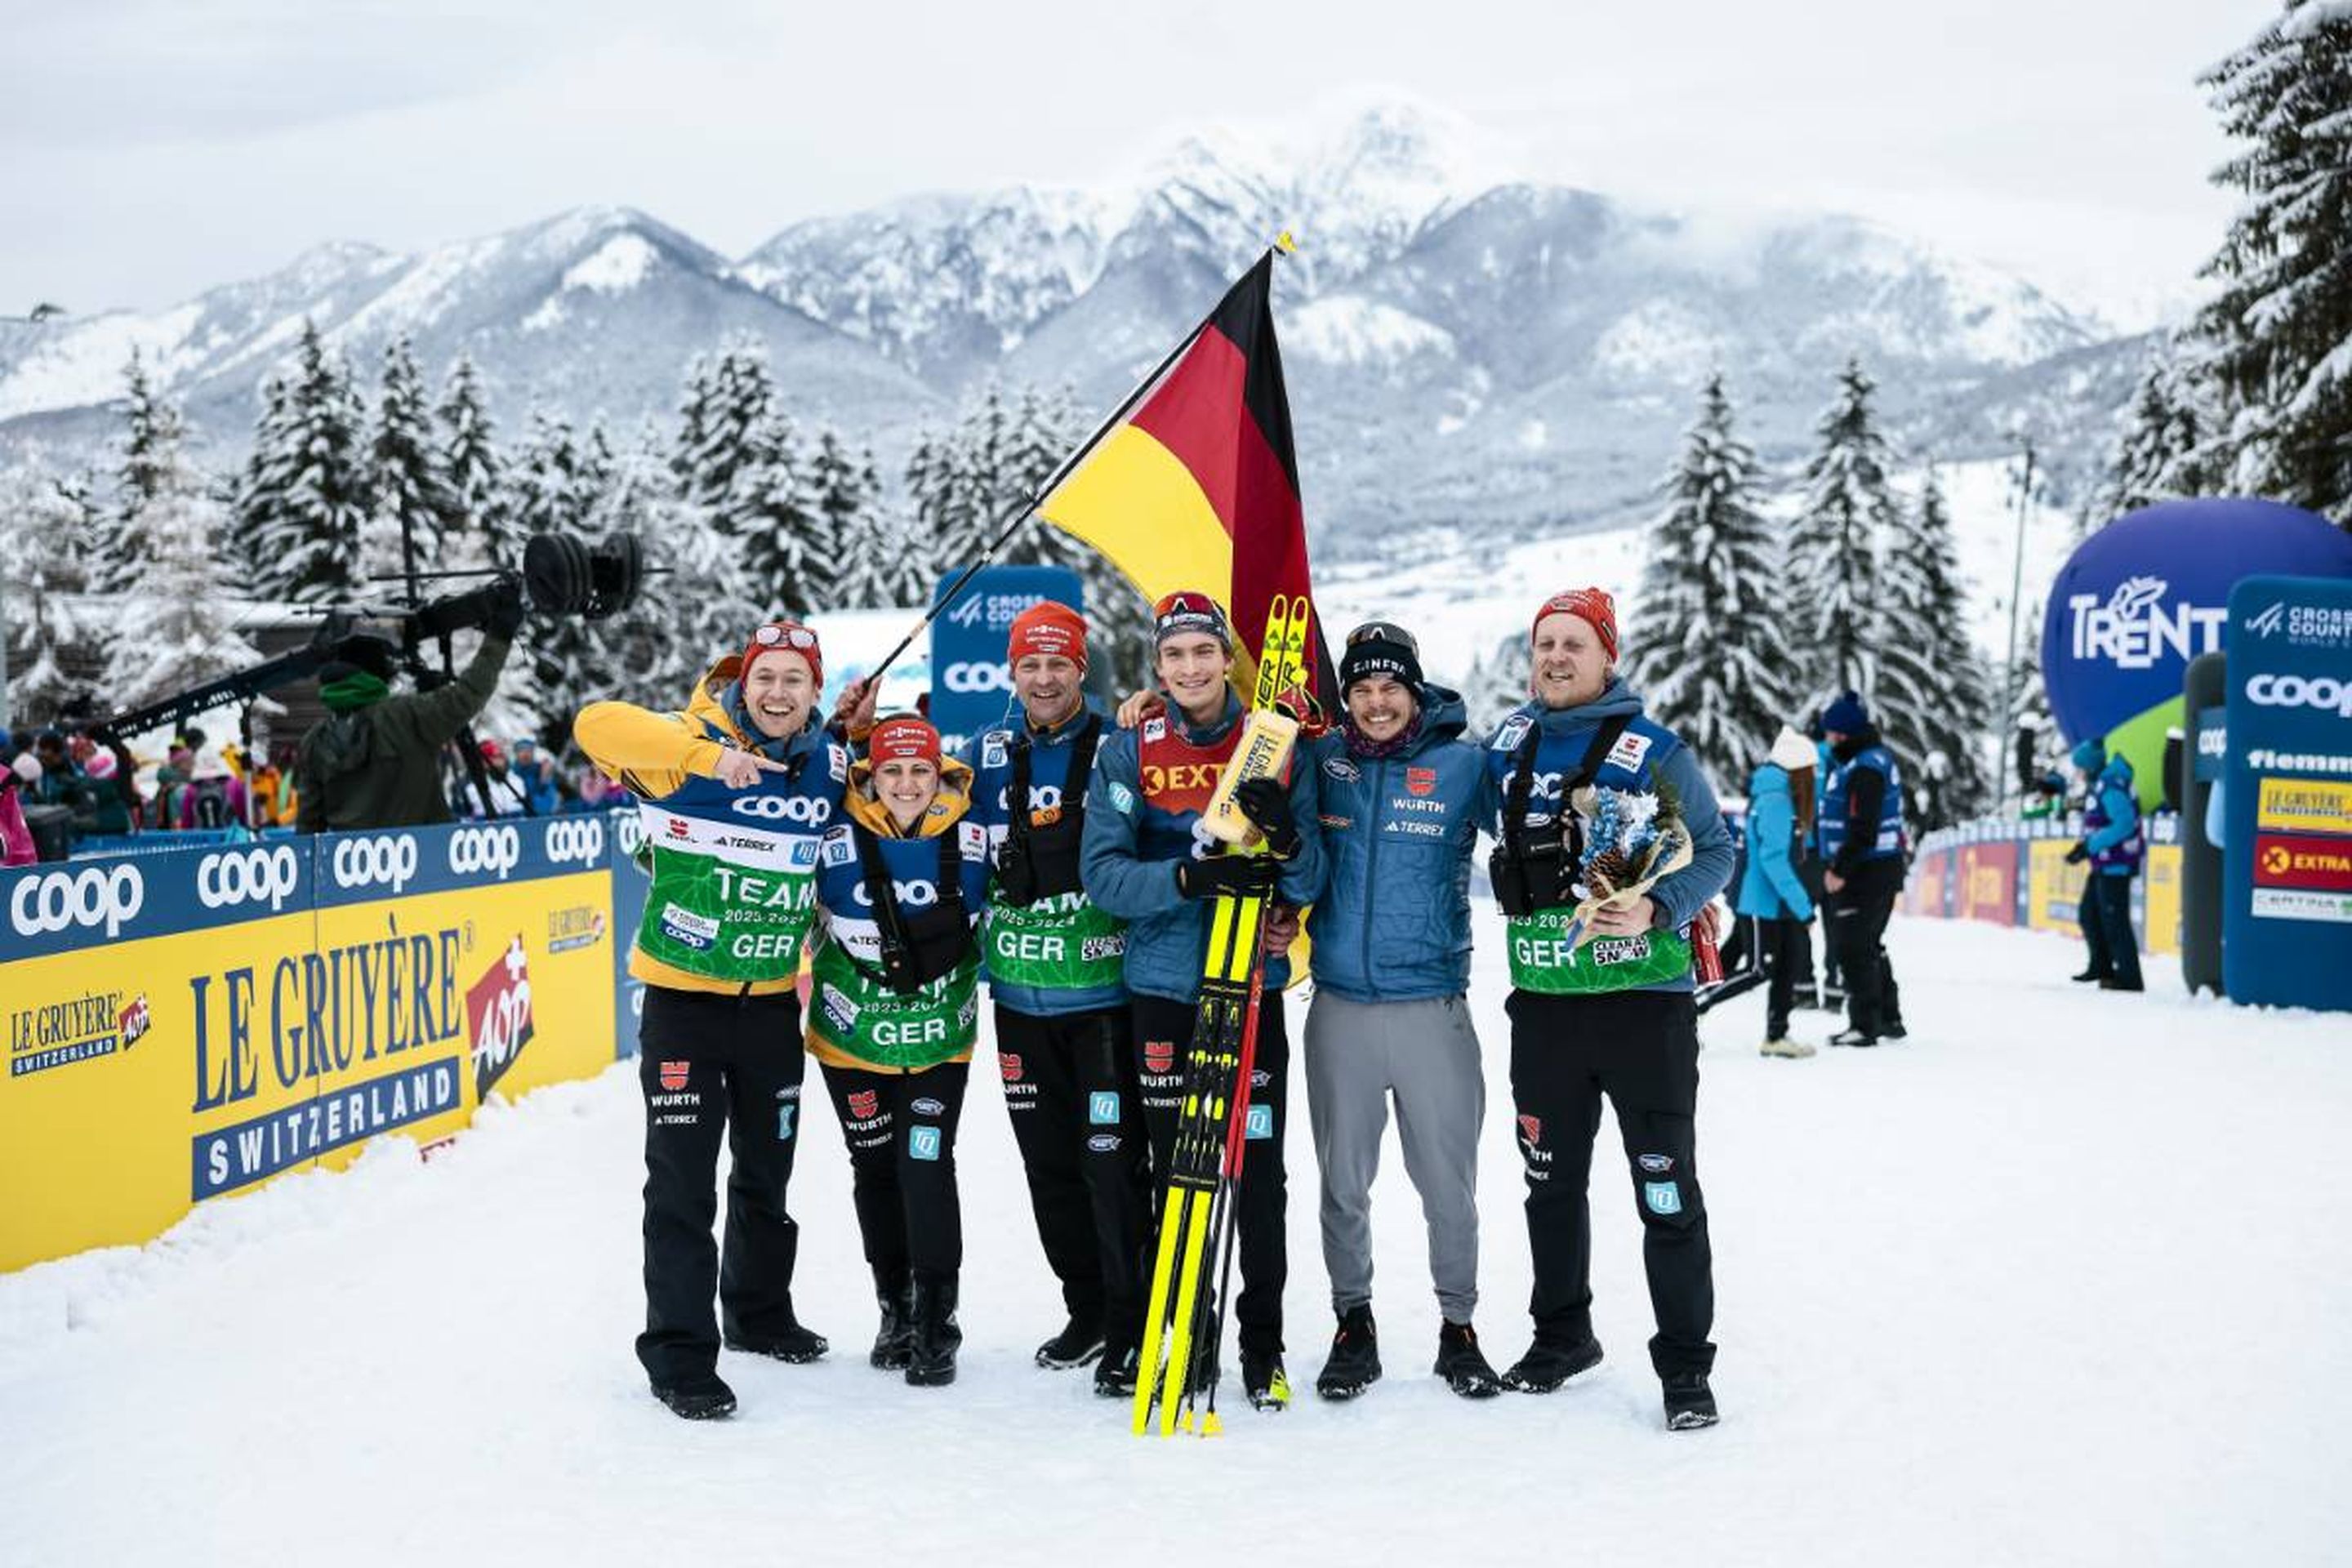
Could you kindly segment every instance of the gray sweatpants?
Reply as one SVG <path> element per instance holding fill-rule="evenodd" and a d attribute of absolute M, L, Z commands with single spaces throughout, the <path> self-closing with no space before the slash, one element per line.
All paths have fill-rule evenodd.
<path fill-rule="evenodd" d="M 1366 1004 L 1318 990 L 1313 999 L 1306 1026 L 1305 1059 L 1310 1124 L 1321 1173 L 1320 1226 L 1323 1252 L 1338 1312 L 1370 1300 L 1373 1267 L 1369 1201 L 1393 1094 L 1405 1166 L 1420 1196 L 1427 1228 L 1430 1268 L 1441 1310 L 1449 1321 L 1470 1322 L 1476 1302 L 1477 1233 L 1475 1190 L 1478 1138 L 1486 1103 L 1479 1047 L 1465 1001 L 1457 997 Z"/>

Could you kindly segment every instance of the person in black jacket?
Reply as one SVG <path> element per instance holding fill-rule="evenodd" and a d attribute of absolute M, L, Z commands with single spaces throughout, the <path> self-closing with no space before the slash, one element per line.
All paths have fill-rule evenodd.
<path fill-rule="evenodd" d="M 1895 977 L 1882 938 L 1905 880 L 1906 854 L 1901 771 L 1856 692 L 1847 691 L 1824 710 L 1822 721 L 1832 761 L 1819 821 L 1829 939 L 1847 993 L 1849 1027 L 1829 1038 L 1832 1046 L 1865 1047 L 1906 1037 Z"/>

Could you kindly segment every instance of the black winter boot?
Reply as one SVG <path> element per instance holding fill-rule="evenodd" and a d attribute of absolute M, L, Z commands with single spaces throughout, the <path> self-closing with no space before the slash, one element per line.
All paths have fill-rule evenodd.
<path fill-rule="evenodd" d="M 1492 1397 L 1503 1392 L 1504 1384 L 1481 1351 L 1472 1325 L 1447 1321 L 1442 1323 L 1437 1357 L 1433 1371 L 1446 1381 L 1453 1393 L 1466 1398 L 1478 1399 Z"/>
<path fill-rule="evenodd" d="M 877 1299 L 881 1311 L 880 1324 L 869 1357 L 869 1364 L 879 1370 L 902 1371 L 908 1365 L 914 1352 L 914 1323 L 910 1284 L 905 1273 L 876 1270 Z"/>
<path fill-rule="evenodd" d="M 1522 1357 L 1504 1376 L 1505 1386 L 1524 1393 L 1549 1394 L 1570 1379 L 1599 1363 L 1602 1358 L 1601 1346 L 1590 1335 L 1580 1342 L 1548 1340 L 1539 1335 Z"/>
<path fill-rule="evenodd" d="M 722 1338 L 726 1348 L 741 1352 L 761 1355 L 795 1364 L 810 1363 L 823 1357 L 829 1349 L 829 1342 L 824 1336 L 798 1323 L 788 1301 L 780 1326 L 772 1332 L 728 1331 Z"/>
<path fill-rule="evenodd" d="M 1139 1348 L 1131 1344 L 1107 1343 L 1102 1350 L 1094 1374 L 1093 1384 L 1096 1394 L 1107 1398 L 1126 1398 L 1134 1394 L 1140 1371 Z"/>
<path fill-rule="evenodd" d="M 731 1389 L 713 1373 L 681 1379 L 676 1383 L 653 1384 L 653 1392 L 665 1406 L 680 1418 L 691 1420 L 720 1419 L 731 1415 L 737 1407 L 736 1397 Z"/>
<path fill-rule="evenodd" d="M 1714 1426 L 1718 1420 L 1717 1407 L 1706 1373 L 1692 1373 L 1675 1374 L 1663 1379 L 1663 1396 L 1667 1427 L 1671 1430 L 1691 1430 Z"/>
<path fill-rule="evenodd" d="M 1328 1400 L 1354 1399 L 1381 1377 L 1382 1370 L 1378 1352 L 1376 1326 L 1369 1303 L 1353 1306 L 1340 1314 L 1328 1357 L 1315 1384 L 1318 1394 Z"/>
<path fill-rule="evenodd" d="M 1074 1314 L 1064 1328 L 1054 1337 L 1039 1345 L 1034 1355 L 1035 1363 L 1041 1368 L 1067 1369 L 1086 1365 L 1104 1352 L 1105 1339 L 1098 1316 L 1087 1317 Z"/>
<path fill-rule="evenodd" d="M 912 1285 L 913 1337 L 912 1354 L 904 1373 L 908 1384 L 918 1386 L 942 1386 L 952 1383 L 956 1375 L 956 1354 L 963 1338 L 956 1319 L 958 1279 L 955 1275 L 931 1276 L 918 1274 Z"/>

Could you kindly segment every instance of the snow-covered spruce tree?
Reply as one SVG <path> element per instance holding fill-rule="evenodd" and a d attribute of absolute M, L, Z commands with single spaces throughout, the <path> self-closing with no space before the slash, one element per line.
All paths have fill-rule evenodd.
<path fill-rule="evenodd" d="M 436 446 L 425 386 L 407 338 L 396 337 L 384 350 L 376 412 L 369 446 L 371 511 L 363 550 L 364 567 L 370 576 L 399 574 L 409 548 L 420 572 L 455 568 L 446 542 L 457 525 L 456 506 Z"/>
<path fill-rule="evenodd" d="M 1532 652 L 1528 637 L 1511 633 L 1498 641 L 1489 654 L 1475 659 L 1464 682 L 1463 692 L 1469 719 L 1468 737 L 1482 742 L 1508 714 L 1528 700 L 1532 674 Z M 1727 783 L 1722 785 L 1727 793 L 1737 786 Z"/>
<path fill-rule="evenodd" d="M 235 556 L 245 563 L 251 590 L 257 596 L 331 603 L 352 596 L 357 586 L 360 537 L 365 512 L 366 478 L 361 412 L 347 364 L 327 350 L 314 324 L 306 321 L 294 364 L 266 384 L 262 416 L 239 499 Z"/>
<path fill-rule="evenodd" d="M 123 422 L 116 452 L 113 506 L 101 515 L 98 550 L 91 564 L 93 588 L 102 593 L 126 592 L 138 586 L 154 542 L 140 532 L 138 521 L 165 485 L 168 465 L 177 462 L 184 434 L 184 421 L 177 406 L 162 396 L 135 349 L 126 369 Z"/>
<path fill-rule="evenodd" d="M 2352 527 L 2352 8 L 2336 0 L 2289 0 L 2283 16 L 2200 79 L 2240 152 L 2215 174 L 2215 183 L 2243 192 L 2246 198 L 2204 273 L 2222 285 L 2197 319 L 2205 371 L 2214 379 L 2229 422 L 2221 445 L 2232 461 L 2226 488 L 2306 507 Z"/>
<path fill-rule="evenodd" d="M 689 382 L 684 399 L 677 465 L 683 495 L 689 500 L 719 516 L 727 510 L 735 493 L 738 470 L 756 458 L 758 433 L 775 414 L 775 395 L 763 349 L 748 341 L 731 344 L 713 362 L 697 362 L 698 378 Z"/>
<path fill-rule="evenodd" d="M 1667 502 L 1653 526 L 1643 565 L 1639 616 L 1628 629 L 1625 672 L 1652 715 L 1685 739 L 1712 779 L 1729 792 L 1739 792 L 1755 760 L 1792 710 L 1782 597 L 1776 590 L 1771 529 L 1756 506 L 1757 466 L 1753 451 L 1733 431 L 1734 412 L 1718 373 L 1706 382 L 1682 457 L 1661 488 Z"/>
<path fill-rule="evenodd" d="M 152 453 L 153 491 L 130 522 L 152 551 L 134 590 L 115 606 L 138 631 L 120 643 L 123 653 L 115 660 L 113 694 L 119 705 L 136 706 L 202 683 L 259 658 L 258 651 L 237 631 L 237 611 L 228 599 L 233 578 L 221 547 L 228 513 L 213 494 L 206 478 L 187 460 L 181 441 L 175 437 L 158 442 Z"/>
<path fill-rule="evenodd" d="M 1789 585 L 1788 638 L 1801 661 L 1800 678 L 1790 685 L 1807 711 L 1847 689 L 1867 692 L 1873 682 L 1873 628 L 1876 615 L 1875 558 L 1879 539 L 1892 529 L 1897 513 L 1888 478 L 1889 453 L 1869 405 L 1874 384 L 1854 359 L 1841 372 L 1839 395 L 1816 425 L 1822 445 L 1806 468 L 1804 501 L 1789 534 L 1783 575 Z"/>
<path fill-rule="evenodd" d="M 875 499 L 863 489 L 860 467 L 836 433 L 830 426 L 822 428 L 805 468 L 809 511 L 804 531 L 803 589 L 813 609 L 832 609 L 870 605 L 878 574 L 873 557 L 879 545 L 870 516 Z"/>
<path fill-rule="evenodd" d="M 491 565 L 520 566 L 520 545 L 513 537 L 503 467 L 476 367 L 469 356 L 461 355 L 450 372 L 436 414 L 439 426 L 439 463 L 450 509 L 449 536 L 445 546 L 452 569 L 467 569 Z"/>
<path fill-rule="evenodd" d="M 2125 418 L 2093 512 L 2098 526 L 2137 509 L 2159 501 L 2210 493 L 2210 480 L 2207 472 L 2208 448 L 2214 423 L 2203 408 L 2200 390 L 2179 362 L 2168 341 L 2158 343 L 2143 374 L 2131 409 Z"/>
<path fill-rule="evenodd" d="M 100 536 L 112 536 L 111 520 L 90 502 L 87 480 L 58 476 L 34 452 L 0 473 L 0 626 L 5 626 L 9 710 L 0 721 L 19 725 L 50 722 L 107 668 L 110 644 L 121 622 L 120 605 L 91 592 L 90 573 Z"/>
<path fill-rule="evenodd" d="M 810 540 L 817 513 L 814 495 L 799 449 L 796 433 L 789 418 L 772 413 L 749 433 L 745 459 L 736 469 L 720 521 L 720 531 L 732 540 L 740 572 L 767 615 L 804 616 L 817 606 L 811 597 Z"/>
<path fill-rule="evenodd" d="M 1882 549 L 1878 576 L 1877 674 L 1871 694 L 1876 721 L 1905 771 L 1905 816 L 1915 835 L 1978 815 L 1989 803 L 1986 738 L 1994 705 L 1983 661 L 1971 642 L 1948 510 L 1931 467 L 1916 506 L 1900 517 Z"/>

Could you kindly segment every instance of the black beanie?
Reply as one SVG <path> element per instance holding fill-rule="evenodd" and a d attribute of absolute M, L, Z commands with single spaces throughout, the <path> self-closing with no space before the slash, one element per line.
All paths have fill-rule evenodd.
<path fill-rule="evenodd" d="M 1372 622 L 1359 626 L 1349 634 L 1339 669 L 1341 699 L 1357 680 L 1384 675 L 1409 688 L 1419 700 L 1423 680 L 1415 641 L 1409 633 L 1389 622 Z"/>

